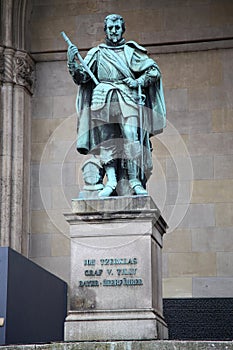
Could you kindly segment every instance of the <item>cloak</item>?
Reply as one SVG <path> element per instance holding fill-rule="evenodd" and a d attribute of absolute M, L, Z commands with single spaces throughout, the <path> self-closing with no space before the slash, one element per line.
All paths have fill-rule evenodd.
<path fill-rule="evenodd" d="M 101 141 L 99 137 L 98 129 L 93 127 L 91 112 L 92 93 L 95 86 L 94 81 L 90 80 L 89 81 L 81 84 L 77 97 L 76 106 L 78 116 L 77 129 L 77 151 L 82 154 L 95 153 L 98 149 L 98 145 Z M 166 111 L 161 76 L 156 82 L 142 89 L 145 96 L 145 106 L 143 106 L 143 125 L 144 133 L 148 142 L 149 137 L 161 133 L 166 125 Z M 127 64 L 125 77 L 129 77 L 129 69 L 131 76 L 138 78 L 149 68 L 154 67 L 160 71 L 155 61 L 150 58 L 146 55 L 147 50 L 133 41 L 129 41 L 123 45 L 125 55 Z M 95 68 L 99 50 L 111 50 L 111 48 L 104 44 L 103 44 L 91 49 L 85 58 L 85 61 L 96 76 Z M 122 65 L 116 62 L 115 65 L 118 69 L 122 71 Z"/>

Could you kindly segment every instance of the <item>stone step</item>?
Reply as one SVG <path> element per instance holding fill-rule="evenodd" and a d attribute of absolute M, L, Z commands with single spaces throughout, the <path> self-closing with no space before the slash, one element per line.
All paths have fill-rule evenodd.
<path fill-rule="evenodd" d="M 47 344 L 20 345 L 0 346 L 0 350 L 233 350 L 233 341 L 167 341 L 151 341 L 126 341 L 104 342 L 66 342 Z"/>

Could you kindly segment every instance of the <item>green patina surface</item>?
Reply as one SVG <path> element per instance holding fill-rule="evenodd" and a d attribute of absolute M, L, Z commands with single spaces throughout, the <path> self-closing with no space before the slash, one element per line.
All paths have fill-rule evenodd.
<path fill-rule="evenodd" d="M 156 62 L 147 55 L 147 50 L 133 41 L 126 42 L 123 36 L 125 29 L 124 19 L 120 15 L 112 14 L 106 17 L 104 23 L 104 30 L 106 35 L 105 42 L 89 50 L 84 60 L 80 55 L 77 48 L 62 31 L 62 35 L 68 45 L 67 56 L 68 60 L 67 64 L 74 83 L 80 86 L 77 101 L 78 122 L 77 149 L 79 153 L 98 155 L 101 168 L 97 165 L 96 169 L 92 166 L 86 164 L 86 171 L 83 175 L 86 187 L 80 196 L 82 198 L 108 197 L 112 195 L 122 196 L 131 194 L 142 195 L 147 195 L 146 184 L 152 172 L 153 164 L 150 137 L 161 133 L 166 124 L 166 111 L 162 83 L 162 78 L 160 70 Z M 107 180 L 104 188 L 100 188 L 103 183 L 103 178 L 100 173 L 106 174 Z"/>

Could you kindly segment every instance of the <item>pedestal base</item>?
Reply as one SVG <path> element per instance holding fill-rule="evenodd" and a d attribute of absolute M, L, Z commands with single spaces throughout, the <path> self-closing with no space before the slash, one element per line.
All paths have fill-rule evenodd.
<path fill-rule="evenodd" d="M 106 199 L 86 200 L 73 200 L 73 213 L 65 216 L 70 225 L 71 245 L 71 265 L 70 310 L 65 323 L 65 341 L 116 340 L 137 340 L 166 339 L 168 334 L 162 311 L 162 237 L 166 229 L 166 224 L 162 218 L 159 210 L 149 196 L 134 196 L 130 197 L 111 197 Z"/>
<path fill-rule="evenodd" d="M 79 312 L 71 311 L 66 319 L 65 326 L 65 340 L 75 341 L 77 338 L 81 341 L 94 340 L 100 341 L 105 340 L 141 340 L 164 339 L 168 339 L 168 333 L 166 323 L 161 315 L 157 315 L 155 311 L 149 310 L 121 310 L 117 311 L 110 310 L 112 311 L 92 312 Z"/>

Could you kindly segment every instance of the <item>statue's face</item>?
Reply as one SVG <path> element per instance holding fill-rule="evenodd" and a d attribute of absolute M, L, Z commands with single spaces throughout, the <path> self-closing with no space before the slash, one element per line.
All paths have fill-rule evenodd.
<path fill-rule="evenodd" d="M 120 20 L 119 19 L 114 21 L 113 21 L 109 19 L 107 22 L 106 31 L 106 35 L 108 39 L 114 43 L 116 43 L 121 40 L 123 33 L 122 24 Z"/>

